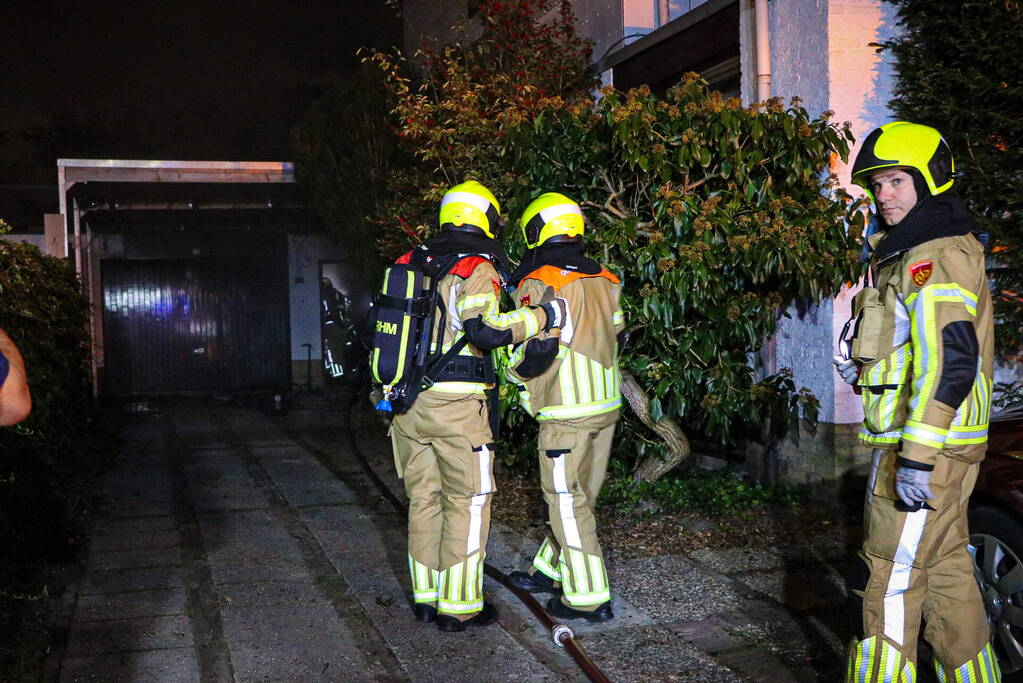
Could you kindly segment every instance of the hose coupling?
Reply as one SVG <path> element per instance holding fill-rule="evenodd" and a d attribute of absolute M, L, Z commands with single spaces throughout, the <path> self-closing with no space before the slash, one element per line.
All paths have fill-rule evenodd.
<path fill-rule="evenodd" d="M 565 647 L 565 642 L 570 639 L 574 639 L 574 633 L 568 626 L 561 624 L 556 624 L 551 630 L 551 634 L 554 644 L 560 647 Z"/>

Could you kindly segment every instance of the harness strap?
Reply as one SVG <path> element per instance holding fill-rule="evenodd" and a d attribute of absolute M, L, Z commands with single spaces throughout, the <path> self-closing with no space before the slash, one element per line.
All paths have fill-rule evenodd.
<path fill-rule="evenodd" d="M 399 297 L 395 297 L 384 294 L 378 294 L 376 300 L 377 307 L 400 311 L 408 315 L 419 318 L 424 318 L 431 314 L 431 298 L 428 296 L 422 296 L 410 299 Z"/>

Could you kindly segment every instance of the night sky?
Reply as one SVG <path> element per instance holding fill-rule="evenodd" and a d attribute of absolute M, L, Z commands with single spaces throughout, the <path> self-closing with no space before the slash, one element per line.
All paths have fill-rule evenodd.
<path fill-rule="evenodd" d="M 18 190 L 10 185 L 50 183 L 55 179 L 55 163 L 46 156 L 228 160 L 291 160 L 288 132 L 333 78 L 342 78 L 359 64 L 354 52 L 360 45 L 384 47 L 400 44 L 400 23 L 395 12 L 382 1 L 308 0 L 288 3 L 280 0 L 181 2 L 129 0 L 30 2 L 14 0 L 0 6 L 0 161 L 0 212 Z M 36 128 L 35 143 L 24 139 L 25 130 Z"/>

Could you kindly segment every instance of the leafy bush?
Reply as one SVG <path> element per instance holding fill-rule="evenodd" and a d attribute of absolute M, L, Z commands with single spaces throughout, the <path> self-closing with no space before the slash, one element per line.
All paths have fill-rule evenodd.
<path fill-rule="evenodd" d="M 25 359 L 33 400 L 33 412 L 26 421 L 13 427 L 0 428 L 0 547 L 4 548 L 5 561 L 0 567 L 0 589 L 8 593 L 33 589 L 18 584 L 40 560 L 60 558 L 67 548 L 67 534 L 89 480 L 105 463 L 107 450 L 97 447 L 89 387 L 87 325 L 88 304 L 71 263 L 41 254 L 35 246 L 0 241 L 0 326 L 10 335 Z"/>
<path fill-rule="evenodd" d="M 597 259 L 624 279 L 623 303 L 630 333 L 622 364 L 647 394 L 629 397 L 634 413 L 650 412 L 643 424 L 630 414 L 618 440 L 619 454 L 678 464 L 683 457 L 650 430 L 660 423 L 682 419 L 688 429 L 726 446 L 743 437 L 779 438 L 801 413 L 813 423 L 816 417 L 817 399 L 795 386 L 786 370 L 757 382 L 750 358 L 774 332 L 779 311 L 818 302 L 855 276 L 859 268 L 857 239 L 864 224 L 859 202 L 853 201 L 826 171 L 833 158 L 847 158 L 850 128 L 830 122 L 831 112 L 812 120 L 795 97 L 787 108 L 778 98 L 748 106 L 713 91 L 695 74 L 691 74 L 661 97 L 644 87 L 624 93 L 607 87 L 595 107 L 569 103 L 550 107 L 511 134 L 519 183 L 512 208 L 520 207 L 540 190 L 555 190 L 581 201 L 589 222 L 587 243 Z M 665 470 L 652 466 L 653 479 Z"/>
<path fill-rule="evenodd" d="M 653 482 L 635 481 L 619 461 L 609 467 L 609 475 L 598 499 L 598 506 L 622 513 L 632 512 L 640 502 L 653 503 L 664 512 L 741 513 L 768 503 L 795 505 L 805 499 L 805 492 L 798 487 L 784 485 L 768 486 L 745 481 L 740 474 L 729 468 L 708 471 L 691 469 L 684 476 L 667 475 Z"/>

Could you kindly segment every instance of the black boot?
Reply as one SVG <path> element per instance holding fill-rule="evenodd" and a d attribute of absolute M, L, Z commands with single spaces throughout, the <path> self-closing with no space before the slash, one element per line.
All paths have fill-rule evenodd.
<path fill-rule="evenodd" d="M 509 583 L 516 587 L 531 593 L 550 593 L 556 595 L 561 594 L 562 590 L 554 585 L 554 580 L 539 571 L 532 574 L 521 571 L 514 571 L 509 574 Z"/>
<path fill-rule="evenodd" d="M 432 623 L 436 621 L 437 615 L 437 610 L 435 606 L 423 603 L 417 603 L 413 605 L 413 613 L 416 621 L 426 623 Z"/>
<path fill-rule="evenodd" d="M 445 632 L 459 632 L 464 631 L 467 626 L 486 626 L 492 624 L 497 621 L 499 615 L 496 607 L 490 603 L 484 603 L 483 609 L 473 617 L 465 621 L 461 621 L 451 615 L 441 614 L 437 614 L 436 621 L 439 630 Z"/>
<path fill-rule="evenodd" d="M 555 596 L 550 599 L 546 604 L 546 610 L 552 616 L 564 619 L 576 619 L 580 618 L 585 619 L 590 622 L 604 622 L 608 621 L 614 617 L 611 607 L 610 601 L 606 602 L 601 605 L 594 611 L 584 611 L 575 609 L 563 603 L 559 597 Z"/>

